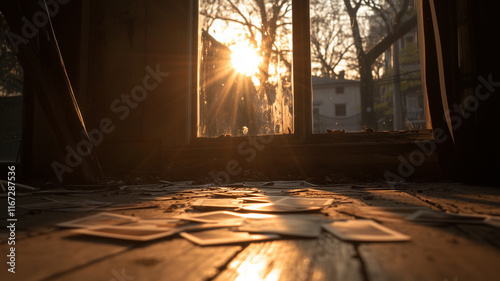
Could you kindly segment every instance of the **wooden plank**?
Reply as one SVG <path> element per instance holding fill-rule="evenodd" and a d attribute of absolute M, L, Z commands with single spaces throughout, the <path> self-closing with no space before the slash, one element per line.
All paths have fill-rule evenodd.
<path fill-rule="evenodd" d="M 498 262 L 500 258 L 500 251 L 484 243 L 479 243 L 464 235 L 451 225 L 438 224 L 426 225 L 407 223 L 384 223 L 384 225 L 408 235 L 412 236 L 412 241 L 403 243 L 363 243 L 358 246 L 359 254 L 363 260 L 369 281 L 388 280 L 483 280 L 492 280 L 498 276 Z"/>
<path fill-rule="evenodd" d="M 430 184 L 422 184 L 417 186 L 419 187 L 408 191 L 410 195 L 438 208 L 445 211 L 463 213 L 476 214 L 500 215 L 500 189 L 491 187 L 479 186 L 474 186 L 459 184 L 452 184 L 440 185 L 434 183 Z"/>
<path fill-rule="evenodd" d="M 330 280 L 364 280 L 362 272 L 363 271 L 362 264 L 358 257 L 356 249 L 352 244 L 346 243 L 336 238 L 329 233 L 325 232 L 324 231 L 318 240 L 318 245 L 313 257 L 315 257 L 313 265 L 314 269 L 310 279 L 311 281 Z"/>
<path fill-rule="evenodd" d="M 241 246 L 235 245 L 224 246 L 202 247 L 195 245 L 185 239 L 177 238 L 172 239 L 164 239 L 148 243 L 141 246 L 89 265 L 58 277 L 50 280 L 52 281 L 73 280 L 71 281 L 102 280 L 143 280 L 195 281 L 202 280 L 207 280 L 213 278 L 225 264 L 241 250 Z M 88 247 L 92 247 L 96 252 L 101 251 L 98 244 L 89 244 Z"/>
<path fill-rule="evenodd" d="M 227 267 L 214 281 L 240 280 L 351 280 L 363 280 L 361 270 L 361 263 L 356 257 L 356 253 L 355 249 L 351 244 L 345 243 L 337 239 L 328 233 L 323 232 L 319 239 L 295 239 L 274 241 L 262 243 L 255 243 L 251 244 L 240 253 Z"/>
<path fill-rule="evenodd" d="M 9 274 L 9 280 L 31 281 L 40 280 L 51 280 L 52 276 L 83 266 L 88 263 L 105 258 L 130 249 L 135 244 L 121 241 L 107 241 L 103 244 L 103 240 L 92 241 L 88 239 L 75 239 L 69 230 L 56 232 L 27 239 L 17 240 L 15 245 L 16 263 L 16 274 L 6 273 L 6 269 L 1 275 Z M 0 253 L 8 253 L 9 246 L 5 243 L 0 246 Z"/>
<path fill-rule="evenodd" d="M 500 228 L 492 227 L 494 226 L 472 225 L 463 224 L 461 225 L 457 225 L 457 228 L 464 232 L 472 238 L 482 242 L 491 244 L 499 249 L 500 249 Z"/>

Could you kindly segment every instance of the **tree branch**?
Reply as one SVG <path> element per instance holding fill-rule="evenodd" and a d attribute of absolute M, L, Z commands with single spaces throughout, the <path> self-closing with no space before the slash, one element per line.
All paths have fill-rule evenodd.
<path fill-rule="evenodd" d="M 417 22 L 417 15 L 415 14 L 402 24 L 398 24 L 394 31 L 383 39 L 369 51 L 366 55 L 366 59 L 374 63 L 375 59 L 388 49 L 394 42 L 403 36 L 416 26 Z"/>

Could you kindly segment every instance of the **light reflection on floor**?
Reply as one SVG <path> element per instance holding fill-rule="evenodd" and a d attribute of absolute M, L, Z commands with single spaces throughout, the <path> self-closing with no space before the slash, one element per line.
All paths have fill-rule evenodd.
<path fill-rule="evenodd" d="M 278 269 L 274 269 L 267 273 L 266 267 L 268 263 L 267 259 L 263 258 L 255 261 L 255 259 L 250 262 L 246 262 L 242 264 L 237 268 L 238 276 L 235 280 L 238 281 L 275 281 L 279 280 L 280 273 Z"/>

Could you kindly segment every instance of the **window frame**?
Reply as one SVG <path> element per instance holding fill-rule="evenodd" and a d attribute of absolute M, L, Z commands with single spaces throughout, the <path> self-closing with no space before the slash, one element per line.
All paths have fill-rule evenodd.
<path fill-rule="evenodd" d="M 310 0 L 292 0 L 292 79 L 294 118 L 294 132 L 290 134 L 273 135 L 274 139 L 272 145 L 321 145 L 333 143 L 347 145 L 365 145 L 373 141 L 379 144 L 410 143 L 417 141 L 426 141 L 432 139 L 432 129 L 416 130 L 408 130 L 407 135 L 400 132 L 351 132 L 343 134 L 314 133 L 313 99 L 312 82 L 310 38 Z M 217 145 L 224 146 L 244 141 L 250 136 L 232 136 L 208 137 L 198 136 L 199 106 L 198 80 L 199 76 L 200 30 L 198 26 L 199 8 L 199 0 L 190 0 L 192 11 L 191 30 L 193 30 L 188 42 L 196 46 L 189 50 L 190 54 L 189 62 L 191 75 L 188 84 L 188 90 L 191 94 L 188 99 L 188 115 L 186 119 L 188 130 L 186 137 L 186 145 L 196 148 Z"/>
<path fill-rule="evenodd" d="M 343 103 L 336 103 L 335 105 L 334 103 L 335 117 L 347 117 L 347 104 Z M 341 105 L 343 108 L 342 110 L 338 110 Z M 339 115 L 339 111 L 343 113 L 343 115 Z"/>

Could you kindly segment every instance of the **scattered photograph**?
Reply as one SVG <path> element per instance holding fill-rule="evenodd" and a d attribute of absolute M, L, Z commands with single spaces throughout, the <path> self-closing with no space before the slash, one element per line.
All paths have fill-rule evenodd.
<path fill-rule="evenodd" d="M 483 224 L 488 217 L 489 216 L 483 215 L 461 214 L 446 213 L 428 210 L 420 210 L 411 215 L 407 217 L 407 220 L 418 222 L 425 222 L 448 223 L 454 223 L 475 224 Z"/>
<path fill-rule="evenodd" d="M 389 222 L 400 221 L 404 220 L 409 216 L 420 210 L 431 210 L 426 207 L 370 207 L 364 206 L 362 207 L 354 207 L 344 208 L 337 210 L 340 212 L 367 219 L 371 219 L 379 221 L 385 221 Z"/>
<path fill-rule="evenodd" d="M 220 229 L 208 230 L 189 233 L 187 232 L 181 232 L 180 235 L 185 238 L 196 244 L 205 246 L 206 245 L 217 245 L 238 243 L 247 242 L 253 242 L 266 240 L 279 239 L 281 236 L 274 234 L 253 234 L 246 232 L 237 232 L 233 231 L 228 228 L 222 228 Z"/>
<path fill-rule="evenodd" d="M 215 208 L 232 209 L 236 209 L 240 208 L 243 201 L 244 200 L 238 199 L 199 199 L 190 205 L 198 209 Z"/>
<path fill-rule="evenodd" d="M 323 228 L 342 240 L 357 242 L 386 242 L 409 241 L 410 237 L 390 229 L 372 220 L 348 220 L 346 221 L 336 221 L 323 224 Z"/>
<path fill-rule="evenodd" d="M 136 217 L 122 215 L 111 213 L 100 213 L 93 215 L 89 216 L 56 224 L 56 226 L 62 227 L 75 228 L 84 228 L 96 226 L 103 226 L 118 225 L 136 222 L 140 219 Z"/>
<path fill-rule="evenodd" d="M 276 216 L 271 218 L 261 219 L 249 218 L 244 220 L 242 224 L 238 229 L 240 231 L 244 231 L 252 233 L 271 233 L 283 235 L 313 238 L 319 237 L 321 230 L 321 222 L 317 220 L 313 220 L 305 218 L 300 218 L 281 216 Z"/>
<path fill-rule="evenodd" d="M 243 221 L 246 217 L 244 214 L 227 211 L 212 211 L 214 212 L 209 212 L 198 214 L 186 215 L 175 217 L 179 219 L 193 221 L 197 222 L 214 223 L 226 221 L 239 221 L 239 222 Z"/>
<path fill-rule="evenodd" d="M 306 206 L 323 207 L 328 206 L 332 204 L 334 200 L 333 199 L 325 198 L 314 198 L 298 197 L 294 197 L 288 196 L 274 202 L 277 204 L 280 204 L 302 206 Z"/>
<path fill-rule="evenodd" d="M 231 198 L 235 197 L 248 196 L 257 192 L 256 190 L 228 190 L 226 191 L 225 191 L 213 193 L 213 195 L 220 197 L 231 197 Z"/>
<path fill-rule="evenodd" d="M 84 228 L 72 230 L 73 233 L 102 237 L 126 240 L 141 241 L 148 241 L 157 239 L 173 235 L 181 231 L 177 228 L 162 228 L 154 226 L 98 226 L 96 227 Z"/>
<path fill-rule="evenodd" d="M 321 210 L 324 207 L 316 206 L 308 206 L 292 205 L 288 205 L 272 203 L 264 203 L 262 204 L 250 204 L 244 205 L 243 204 L 242 209 L 247 211 L 262 212 L 273 212 L 277 213 L 296 212 L 304 212 Z"/>

